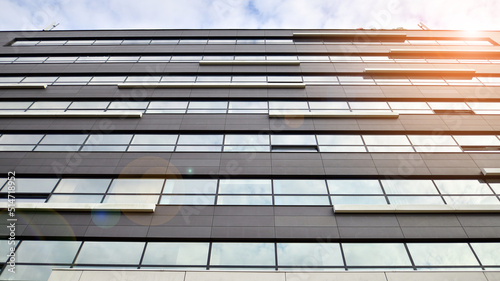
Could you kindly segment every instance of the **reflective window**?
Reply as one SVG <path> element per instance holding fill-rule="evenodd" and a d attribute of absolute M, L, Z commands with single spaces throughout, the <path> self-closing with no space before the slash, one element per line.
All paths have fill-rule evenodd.
<path fill-rule="evenodd" d="M 176 194 L 174 193 L 183 194 L 215 194 L 217 187 L 217 180 L 201 179 L 167 179 L 164 188 L 163 193 L 169 193 Z"/>
<path fill-rule="evenodd" d="M 74 102 L 70 105 L 69 109 L 99 109 L 103 110 L 106 109 L 109 104 L 109 102 Z"/>
<path fill-rule="evenodd" d="M 53 195 L 49 198 L 48 202 L 51 203 L 101 203 L 103 196 L 104 195 Z"/>
<path fill-rule="evenodd" d="M 130 134 L 126 135 L 115 135 L 109 134 L 107 135 L 90 135 L 87 141 L 86 142 L 87 145 L 96 145 L 113 144 L 117 144 L 128 145 L 133 135 Z"/>
<path fill-rule="evenodd" d="M 327 180 L 329 190 L 331 194 L 383 194 L 382 190 L 378 181 L 379 180 Z"/>
<path fill-rule="evenodd" d="M 330 202 L 327 196 L 275 196 L 275 205 L 330 205 Z"/>
<path fill-rule="evenodd" d="M 388 197 L 390 204 L 397 205 L 417 204 L 421 204 L 428 205 L 426 204 L 435 205 L 440 205 L 444 204 L 444 202 L 441 197 L 437 196 L 388 196 Z"/>
<path fill-rule="evenodd" d="M 112 179 L 61 179 L 54 192 L 57 193 L 105 193 Z"/>
<path fill-rule="evenodd" d="M 326 110 L 349 109 L 348 103 L 346 102 L 309 102 L 309 105 L 312 110 Z"/>
<path fill-rule="evenodd" d="M 14 134 L 10 135 L 2 135 L 0 138 L 0 144 L 18 144 L 16 145 L 23 144 L 36 144 L 41 140 L 44 135 L 26 135 L 28 134 L 22 135 L 17 134 Z"/>
<path fill-rule="evenodd" d="M 269 104 L 269 108 L 272 109 L 303 109 L 308 110 L 308 103 L 306 102 L 299 102 L 289 101 L 291 102 L 285 101 L 270 101 Z"/>
<path fill-rule="evenodd" d="M 123 204 L 121 203 L 130 204 L 157 204 L 159 197 L 158 195 L 107 195 L 104 199 L 103 203 L 118 203 Z"/>
<path fill-rule="evenodd" d="M 435 180 L 436 185 L 443 194 L 494 194 L 490 189 L 486 183 L 483 183 L 477 180 Z"/>
<path fill-rule="evenodd" d="M 233 265 L 256 266 L 275 266 L 275 258 L 274 243 L 213 243 L 212 246 L 210 262 L 211 265 Z"/>
<path fill-rule="evenodd" d="M 163 195 L 160 200 L 160 204 L 169 205 L 214 205 L 215 201 L 215 196 L 213 195 Z"/>
<path fill-rule="evenodd" d="M 444 200 L 449 204 L 453 204 L 460 205 L 464 204 L 468 205 L 473 204 L 471 205 L 492 204 L 500 204 L 496 196 L 443 196 Z"/>
<path fill-rule="evenodd" d="M 484 136 L 479 135 L 475 136 L 471 136 L 455 135 L 454 138 L 458 143 L 459 145 L 466 146 L 480 146 L 487 145 L 500 146 L 500 140 L 495 136 Z"/>
<path fill-rule="evenodd" d="M 316 145 L 316 139 L 314 135 L 271 135 L 271 144 L 274 145 Z"/>
<path fill-rule="evenodd" d="M 226 109 L 227 107 L 228 102 L 224 101 L 215 101 L 211 102 L 205 101 L 191 101 L 189 104 L 188 110 L 189 109 Z"/>
<path fill-rule="evenodd" d="M 343 243 L 342 245 L 347 266 L 412 266 L 409 257 L 403 244 L 397 243 L 373 243 L 369 244 L 353 243 Z"/>
<path fill-rule="evenodd" d="M 352 196 L 340 196 L 336 195 L 338 196 L 331 196 L 332 204 L 335 205 L 369 205 L 373 204 L 378 205 L 385 205 L 388 203 L 387 202 L 384 196 L 362 196 L 358 195 Z"/>
<path fill-rule="evenodd" d="M 0 280 L 48 280 L 52 272 L 52 268 L 56 266 L 49 265 L 50 266 L 44 265 L 20 265 L 16 264 L 15 273 L 13 273 L 5 269 L 0 276 Z M 70 266 L 57 266 L 59 268 L 66 268 Z"/>
<path fill-rule="evenodd" d="M 15 192 L 34 193 L 49 193 L 53 190 L 59 179 L 26 178 L 15 178 Z M 2 192 L 7 192 L 8 184 L 2 189 Z"/>
<path fill-rule="evenodd" d="M 163 185 L 164 179 L 114 179 L 109 189 L 108 193 L 160 193 Z"/>
<path fill-rule="evenodd" d="M 407 245 L 414 262 L 416 266 L 475 266 L 480 265 L 468 245 L 464 243 L 408 243 Z"/>
<path fill-rule="evenodd" d="M 39 144 L 83 144 L 86 139 L 89 135 L 46 135 Z"/>
<path fill-rule="evenodd" d="M 108 264 L 128 264 L 135 265 L 139 263 L 145 244 L 144 242 L 99 242 L 85 241 L 78 255 L 76 262 L 78 264 L 93 264 L 97 265 Z"/>
<path fill-rule="evenodd" d="M 226 135 L 225 137 L 224 144 L 227 145 L 269 145 L 269 136 L 267 135 Z"/>
<path fill-rule="evenodd" d="M 28 108 L 32 103 L 33 102 L 0 102 L 0 109 L 21 109 L 23 110 Z"/>
<path fill-rule="evenodd" d="M 445 145 L 457 145 L 453 138 L 451 136 L 447 135 L 408 135 L 409 138 L 413 145 L 438 145 L 436 146 Z"/>
<path fill-rule="evenodd" d="M 320 145 L 364 145 L 363 141 L 359 135 L 317 135 L 318 143 Z"/>
<path fill-rule="evenodd" d="M 219 185 L 219 189 L 218 193 L 221 194 L 272 194 L 271 180 L 229 180 L 221 179 Z"/>
<path fill-rule="evenodd" d="M 155 242 L 149 242 L 147 245 L 143 260 L 141 265 L 206 265 L 208 256 L 209 243 L 177 243 Z"/>
<path fill-rule="evenodd" d="M 181 145 L 199 145 L 197 144 L 204 145 L 221 145 L 223 140 L 223 135 L 180 135 L 179 137 L 178 144 Z"/>
<path fill-rule="evenodd" d="M 431 180 L 381 180 L 382 184 L 386 193 L 389 194 L 439 194 L 436 188 Z"/>
<path fill-rule="evenodd" d="M 385 102 L 349 102 L 351 109 L 358 109 L 367 110 L 374 109 L 372 110 L 386 109 L 390 109 L 387 103 Z"/>
<path fill-rule="evenodd" d="M 344 266 L 341 252 L 339 244 L 335 243 L 277 243 L 278 266 L 302 266 L 306 267 L 313 266 Z"/>
<path fill-rule="evenodd" d="M 175 145 L 177 140 L 178 135 L 158 135 L 160 134 L 152 135 L 144 135 L 140 134 L 142 135 L 135 135 L 131 143 L 133 145 Z"/>
<path fill-rule="evenodd" d="M 484 265 L 489 266 L 498 266 L 500 263 L 500 255 L 497 253 L 500 253 L 500 243 L 471 243 L 471 245 L 482 264 L 484 267 Z"/>
<path fill-rule="evenodd" d="M 327 194 L 326 184 L 324 180 L 273 180 L 274 188 L 274 193 L 277 194 Z"/>
<path fill-rule="evenodd" d="M 368 145 L 410 145 L 410 143 L 408 140 L 406 136 L 400 135 L 383 135 L 385 136 L 379 135 L 363 135 L 364 142 Z"/>
<path fill-rule="evenodd" d="M 109 105 L 108 109 L 146 109 L 147 105 L 148 107 L 148 102 L 111 102 L 110 107 Z"/>
<path fill-rule="evenodd" d="M 80 246 L 81 242 L 75 241 L 34 241 L 24 240 L 16 251 L 16 262 L 35 263 L 72 263 L 75 256 Z"/>
<path fill-rule="evenodd" d="M 163 102 L 157 101 L 154 101 L 150 102 L 148 109 L 183 109 L 187 108 L 188 102 L 186 101 L 175 101 Z"/>
<path fill-rule="evenodd" d="M 217 198 L 217 205 L 272 205 L 272 196 L 267 196 L 245 195 L 237 196 L 235 195 L 219 195 Z"/>

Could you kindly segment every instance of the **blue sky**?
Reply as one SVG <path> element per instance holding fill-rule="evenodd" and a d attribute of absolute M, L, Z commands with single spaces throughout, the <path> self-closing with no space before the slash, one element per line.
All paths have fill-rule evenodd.
<path fill-rule="evenodd" d="M 0 0 L 0 30 L 40 30 L 55 22 L 60 24 L 55 30 L 82 29 L 157 28 L 175 29 L 180 28 L 362 28 L 383 28 L 390 29 L 400 27 L 411 29 L 418 29 L 417 24 L 421 21 L 432 29 L 500 30 L 500 18 L 496 15 L 500 9 L 500 1 L 496 0 L 138 0 Z"/>

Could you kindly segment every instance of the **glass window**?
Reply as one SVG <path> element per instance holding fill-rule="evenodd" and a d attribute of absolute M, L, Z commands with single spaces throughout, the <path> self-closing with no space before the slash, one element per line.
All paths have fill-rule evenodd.
<path fill-rule="evenodd" d="M 5 269 L 0 276 L 0 280 L 48 280 L 52 272 L 52 268 L 55 267 L 62 268 L 66 268 L 70 266 L 36 265 L 20 265 L 16 264 L 15 273 L 13 273 Z"/>
<path fill-rule="evenodd" d="M 441 197 L 437 196 L 388 196 L 390 203 L 390 204 L 397 205 L 404 205 L 411 204 L 440 205 L 444 204 L 444 202 Z"/>
<path fill-rule="evenodd" d="M 265 61 L 266 59 L 266 57 L 264 56 L 237 56 L 239 55 L 235 56 L 235 60 L 238 61 Z"/>
<path fill-rule="evenodd" d="M 108 193 L 160 193 L 163 185 L 164 179 L 114 179 L 109 189 Z"/>
<path fill-rule="evenodd" d="M 382 184 L 386 193 L 389 194 L 439 194 L 436 188 L 431 180 L 381 180 Z"/>
<path fill-rule="evenodd" d="M 312 110 L 330 110 L 345 109 L 349 109 L 348 103 L 346 102 L 309 102 L 309 105 Z"/>
<path fill-rule="evenodd" d="M 159 197 L 159 195 L 106 195 L 105 199 L 104 199 L 103 203 L 115 203 L 134 204 L 157 204 Z"/>
<path fill-rule="evenodd" d="M 402 135 L 363 135 L 364 142 L 368 145 L 411 145 L 406 136 Z"/>
<path fill-rule="evenodd" d="M 357 135 L 317 135 L 318 143 L 320 145 L 364 145 L 363 140 L 362 142 L 361 136 Z"/>
<path fill-rule="evenodd" d="M 275 258 L 274 243 L 220 243 L 214 242 L 212 245 L 210 265 L 226 265 L 230 266 L 234 265 L 251 266 L 275 266 Z"/>
<path fill-rule="evenodd" d="M 407 245 L 414 262 L 416 266 L 479 266 L 478 262 L 467 243 L 408 243 Z"/>
<path fill-rule="evenodd" d="M 52 83 L 59 77 L 27 77 L 21 82 L 24 83 Z M 50 102 L 45 102 L 48 103 Z M 52 103 L 54 103 L 53 101 Z"/>
<path fill-rule="evenodd" d="M 56 83 L 65 84 L 85 84 L 89 82 L 92 77 L 88 76 L 89 77 L 68 77 L 62 76 L 64 77 L 59 77 L 56 82 Z"/>
<path fill-rule="evenodd" d="M 230 82 L 231 80 L 231 76 L 198 76 L 196 80 L 196 82 Z"/>
<path fill-rule="evenodd" d="M 0 77 L 0 83 L 17 83 L 21 82 L 21 79 L 22 81 L 24 77 Z"/>
<path fill-rule="evenodd" d="M 14 62 L 17 63 L 42 63 L 48 58 L 46 57 L 20 57 Z"/>
<path fill-rule="evenodd" d="M 278 266 L 302 266 L 306 267 L 313 266 L 344 266 L 343 260 L 339 244 L 335 243 L 277 243 Z"/>
<path fill-rule="evenodd" d="M 28 108 L 32 103 L 33 102 L 0 102 L 0 109 L 21 109 L 23 110 Z"/>
<path fill-rule="evenodd" d="M 45 136 L 40 143 L 41 144 L 83 144 L 86 139 L 89 135 L 45 135 Z"/>
<path fill-rule="evenodd" d="M 374 110 L 386 109 L 390 109 L 387 103 L 385 102 L 349 102 L 351 109 L 355 109 L 369 110 L 373 109 Z"/>
<path fill-rule="evenodd" d="M 175 145 L 177 140 L 178 135 L 135 135 L 132 140 L 131 144 L 136 145 Z"/>
<path fill-rule="evenodd" d="M 409 138 L 413 145 L 431 145 L 435 146 L 448 145 L 457 145 L 453 138 L 451 136 L 447 135 L 408 135 Z"/>
<path fill-rule="evenodd" d="M 97 146 L 91 145 L 87 145 L 89 146 L 83 146 L 81 150 L 82 151 L 95 151 L 93 152 L 100 151 L 106 151 L 110 152 L 115 151 L 125 151 L 127 150 L 127 146 L 123 145 L 124 146 L 119 146 L 103 145 Z"/>
<path fill-rule="evenodd" d="M 150 44 L 178 44 L 179 40 L 152 40 Z"/>
<path fill-rule="evenodd" d="M 173 101 L 163 102 L 157 101 L 154 101 L 150 102 L 148 109 L 186 109 L 188 104 L 188 102 L 186 101 Z"/>
<path fill-rule="evenodd" d="M 225 145 L 224 147 L 224 151 L 227 152 L 246 152 L 244 151 L 251 152 L 268 152 L 270 151 L 270 147 L 268 146 L 258 146 L 252 145 L 248 146 L 242 145 L 235 146 Z"/>
<path fill-rule="evenodd" d="M 178 152 L 218 152 L 222 151 L 222 146 L 199 146 L 201 145 L 195 146 L 182 146 L 178 145 L 175 151 Z"/>
<path fill-rule="evenodd" d="M 389 102 L 390 107 L 393 109 L 416 110 L 426 110 L 430 109 L 426 102 Z"/>
<path fill-rule="evenodd" d="M 368 151 L 371 152 L 414 152 L 414 149 L 410 146 L 367 146 Z"/>
<path fill-rule="evenodd" d="M 225 137 L 224 144 L 227 145 L 269 145 L 269 136 L 267 135 L 226 135 Z"/>
<path fill-rule="evenodd" d="M 16 252 L 16 262 L 25 263 L 72 263 L 80 246 L 81 242 L 75 241 L 49 241 L 45 240 L 41 241 L 37 241 L 23 240 Z"/>
<path fill-rule="evenodd" d="M 461 135 L 456 135 L 452 137 L 457 141 L 459 145 L 464 146 L 500 146 L 500 141 L 496 136 L 482 135 L 465 136 Z"/>
<path fill-rule="evenodd" d="M 33 46 L 37 45 L 40 41 L 17 41 L 11 44 L 13 46 Z"/>
<path fill-rule="evenodd" d="M 15 134 L 9 135 L 11 134 L 7 135 L 2 135 L 0 138 L 0 144 L 14 144 L 18 145 L 23 144 L 36 144 L 41 140 L 44 135 L 30 135 L 24 134 L 26 135 Z"/>
<path fill-rule="evenodd" d="M 31 109 L 65 109 L 68 107 L 71 102 L 43 102 L 37 101 L 39 102 L 35 102 L 30 108 Z"/>
<path fill-rule="evenodd" d="M 53 190 L 59 179 L 54 179 L 32 178 L 16 178 L 12 186 L 15 186 L 15 192 L 34 193 L 49 193 Z M 6 184 L 2 190 L 2 192 L 7 192 L 9 185 L 10 184 Z"/>
<path fill-rule="evenodd" d="M 323 152 L 366 152 L 366 150 L 364 146 L 319 146 L 320 151 Z"/>
<path fill-rule="evenodd" d="M 157 83 L 160 81 L 161 77 L 162 76 L 128 76 L 125 82 L 128 83 Z"/>
<path fill-rule="evenodd" d="M 342 244 L 347 267 L 348 266 L 411 266 L 411 262 L 404 246 L 402 243 L 344 243 Z"/>
<path fill-rule="evenodd" d="M 142 265 L 206 265 L 208 258 L 209 243 L 185 243 L 153 242 L 148 242 L 142 263 Z"/>
<path fill-rule="evenodd" d="M 129 134 L 117 135 L 108 134 L 106 135 L 90 135 L 88 139 L 85 144 L 90 145 L 98 145 L 113 144 L 117 144 L 128 145 L 133 135 Z"/>
<path fill-rule="evenodd" d="M 466 103 L 462 102 L 428 102 L 429 106 L 434 110 L 470 110 Z"/>
<path fill-rule="evenodd" d="M 316 145 L 316 140 L 315 135 L 271 135 L 271 144 L 274 145 Z"/>
<path fill-rule="evenodd" d="M 152 146 L 132 145 L 128 147 L 127 151 L 138 152 L 142 151 L 144 152 L 149 151 L 153 151 L 170 152 L 174 151 L 175 147 L 176 146 L 164 146 L 158 145 Z"/>
<path fill-rule="evenodd" d="M 79 56 L 76 62 L 77 63 L 103 63 L 110 57 L 106 56 L 81 56 L 80 58 Z"/>
<path fill-rule="evenodd" d="M 341 85 L 375 85 L 375 84 L 374 80 L 369 78 L 365 78 L 361 76 L 338 76 L 339 82 L 340 80 Z"/>
<path fill-rule="evenodd" d="M 137 44 L 143 45 L 147 45 L 149 44 L 151 40 L 143 40 L 134 39 L 130 40 L 123 40 L 122 45 L 139 45 Z"/>
<path fill-rule="evenodd" d="M 233 82 L 265 82 L 267 81 L 267 77 L 265 76 L 233 76 L 232 81 Z"/>
<path fill-rule="evenodd" d="M 126 77 L 127 76 L 103 76 L 99 77 L 93 77 L 89 84 L 115 84 L 122 83 L 125 81 Z"/>
<path fill-rule="evenodd" d="M 91 45 L 93 44 L 95 40 L 68 40 L 65 45 Z"/>
<path fill-rule="evenodd" d="M 202 56 L 172 56 L 171 61 L 172 62 L 185 61 L 200 62 L 198 61 L 202 60 Z"/>
<path fill-rule="evenodd" d="M 330 60 L 329 56 L 312 56 L 308 55 L 310 56 L 299 56 L 299 60 L 302 61 L 324 61 L 329 62 Z"/>
<path fill-rule="evenodd" d="M 231 179 L 227 180 L 225 179 L 221 179 L 219 185 L 219 194 L 272 194 L 271 180 L 241 180 Z"/>
<path fill-rule="evenodd" d="M 327 196 L 275 196 L 275 205 L 331 205 Z"/>
<path fill-rule="evenodd" d="M 160 204 L 167 205 L 214 205 L 215 200 L 215 196 L 211 195 L 163 195 L 160 200 Z"/>
<path fill-rule="evenodd" d="M 141 56 L 139 62 L 168 62 L 170 60 L 171 56 Z"/>
<path fill-rule="evenodd" d="M 268 109 L 268 105 L 267 102 L 247 101 L 249 102 L 243 101 L 231 101 L 229 104 L 229 109 L 245 110 L 246 109 L 259 109 L 266 110 Z"/>
<path fill-rule="evenodd" d="M 500 264 L 500 255 L 497 253 L 500 253 L 500 243 L 471 243 L 471 247 L 472 246 L 482 265 L 490 266 L 496 266 Z"/>
<path fill-rule="evenodd" d="M 473 205 L 492 204 L 500 204 L 496 196 L 443 196 L 447 204 L 458 205 Z"/>
<path fill-rule="evenodd" d="M 272 196 L 267 196 L 245 195 L 241 196 L 229 195 L 219 195 L 217 198 L 217 205 L 272 205 Z"/>
<path fill-rule="evenodd" d="M 274 193 L 277 194 L 327 194 L 326 184 L 324 180 L 274 180 Z"/>
<path fill-rule="evenodd" d="M 145 245 L 145 242 L 98 242 L 86 241 L 83 245 L 76 261 L 77 264 L 94 264 L 99 265 L 106 264 L 110 265 L 115 264 L 123 264 L 138 265 Z"/>
<path fill-rule="evenodd" d="M 55 193 L 105 193 L 112 179 L 61 179 L 54 192 Z"/>
<path fill-rule="evenodd" d="M 177 193 L 182 194 L 215 194 L 217 187 L 217 180 L 213 179 L 214 180 L 208 179 L 167 179 L 164 188 L 163 193 L 169 193 L 173 194 Z"/>
<path fill-rule="evenodd" d="M 189 109 L 226 109 L 227 107 L 228 102 L 222 101 L 215 101 L 211 102 L 207 101 L 191 101 L 189 104 L 188 110 Z"/>
<path fill-rule="evenodd" d="M 468 102 L 467 104 L 474 110 L 500 110 L 500 102 Z"/>
<path fill-rule="evenodd" d="M 298 102 L 290 101 L 292 102 L 284 101 L 270 101 L 269 104 L 269 108 L 272 109 L 303 109 L 308 110 L 308 103 L 304 101 L 304 102 Z"/>
<path fill-rule="evenodd" d="M 382 190 L 378 181 L 379 180 L 327 180 L 328 186 L 331 194 L 383 194 Z"/>
<path fill-rule="evenodd" d="M 335 205 L 373 205 L 371 204 L 378 205 L 385 205 L 388 203 L 387 202 L 384 196 L 362 196 L 358 195 L 350 196 L 340 196 L 336 195 L 338 196 L 331 196 L 332 204 Z"/>
<path fill-rule="evenodd" d="M 107 62 L 137 62 L 139 60 L 139 56 L 110 56 L 110 57 Z"/>
<path fill-rule="evenodd" d="M 123 40 L 96 40 L 93 45 L 119 45 L 121 44 Z"/>
<path fill-rule="evenodd" d="M 90 109 L 99 109 L 103 110 L 106 109 L 109 104 L 109 102 L 73 102 L 69 107 L 69 109 L 83 110 Z"/>
<path fill-rule="evenodd" d="M 178 144 L 181 145 L 222 145 L 223 139 L 223 135 L 180 135 L 179 137 Z"/>
<path fill-rule="evenodd" d="M 270 61 L 295 61 L 297 60 L 297 56 L 285 55 L 273 55 L 269 56 L 270 55 L 266 56 L 266 59 Z"/>
<path fill-rule="evenodd" d="M 237 42 L 237 44 L 265 44 L 265 40 L 261 39 L 238 39 Z"/>
<path fill-rule="evenodd" d="M 0 151 L 33 151 L 33 150 L 35 146 L 33 145 L 0 145 Z"/>
<path fill-rule="evenodd" d="M 103 195 L 73 195 L 75 194 L 66 195 L 54 194 L 49 198 L 48 202 L 51 203 L 100 203 L 103 197 Z"/>
<path fill-rule="evenodd" d="M 277 83 L 275 82 L 290 83 L 298 83 L 302 82 L 302 76 L 268 76 L 267 79 L 268 82 Z"/>
<path fill-rule="evenodd" d="M 487 184 L 476 180 L 436 180 L 434 181 L 442 194 L 493 194 L 493 193 Z"/>

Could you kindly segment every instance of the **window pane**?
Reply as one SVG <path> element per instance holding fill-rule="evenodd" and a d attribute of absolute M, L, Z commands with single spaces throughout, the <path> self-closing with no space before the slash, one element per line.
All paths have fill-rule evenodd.
<path fill-rule="evenodd" d="M 411 266 L 410 260 L 403 244 L 401 243 L 374 243 L 370 244 L 366 243 L 344 243 L 342 244 L 347 266 Z"/>
<path fill-rule="evenodd" d="M 372 205 L 370 204 L 379 205 L 384 205 L 388 204 L 384 196 L 362 196 L 356 195 L 354 196 L 331 196 L 333 206 L 334 205 L 342 205 L 346 204 L 349 205 Z"/>
<path fill-rule="evenodd" d="M 275 196 L 275 205 L 331 205 L 327 196 Z"/>
<path fill-rule="evenodd" d="M 28 179 L 24 178 L 16 178 L 15 183 L 15 192 L 38 193 L 50 193 L 58 182 L 58 179 L 54 179 L 30 178 Z M 2 192 L 7 192 L 8 183 L 2 190 Z"/>
<path fill-rule="evenodd" d="M 16 252 L 16 262 L 37 263 L 72 263 L 75 256 L 80 246 L 81 242 L 75 241 L 35 241 L 23 240 Z"/>
<path fill-rule="evenodd" d="M 208 255 L 209 243 L 174 243 L 152 242 L 148 242 L 142 263 L 144 265 L 207 265 Z"/>
<path fill-rule="evenodd" d="M 168 193 L 172 194 L 176 193 L 183 194 L 215 194 L 217 187 L 217 180 L 212 180 L 192 179 L 194 180 L 188 179 L 167 179 L 164 188 L 163 193 Z"/>
<path fill-rule="evenodd" d="M 148 109 L 186 109 L 187 107 L 188 102 L 186 101 L 176 101 L 166 102 L 152 101 L 149 106 Z"/>
<path fill-rule="evenodd" d="M 105 193 L 112 179 L 61 179 L 54 192 L 57 193 Z"/>
<path fill-rule="evenodd" d="M 274 243 L 213 243 L 212 246 L 210 265 L 233 265 L 256 266 L 275 266 L 275 258 Z"/>
<path fill-rule="evenodd" d="M 500 264 L 500 255 L 497 253 L 500 253 L 500 243 L 471 243 L 472 246 L 475 252 L 482 264 L 483 265 L 490 265 L 495 266 Z"/>
<path fill-rule="evenodd" d="M 221 179 L 219 185 L 219 194 L 272 194 L 271 180 L 229 180 Z"/>
<path fill-rule="evenodd" d="M 19 135 L 15 134 L 13 135 L 2 135 L 0 138 L 0 144 L 14 144 L 18 145 L 23 144 L 36 144 L 41 140 L 44 135 Z"/>
<path fill-rule="evenodd" d="M 99 265 L 104 264 L 128 264 L 135 265 L 139 263 L 145 244 L 144 242 L 88 242 L 84 242 L 84 243 L 78 256 L 76 263 L 81 264 L 95 264 Z"/>
<path fill-rule="evenodd" d="M 104 199 L 103 203 L 117 203 L 136 204 L 157 204 L 159 197 L 159 195 L 106 195 L 105 199 Z"/>
<path fill-rule="evenodd" d="M 160 204 L 169 205 L 214 205 L 215 197 L 216 196 L 210 195 L 163 195 L 161 198 Z"/>
<path fill-rule="evenodd" d="M 328 110 L 333 109 L 331 110 L 344 109 L 349 109 L 347 102 L 309 102 L 309 105 L 311 109 L 319 109 Z"/>
<path fill-rule="evenodd" d="M 470 110 L 470 108 L 463 102 L 428 102 L 429 106 L 434 110 Z"/>
<path fill-rule="evenodd" d="M 272 196 L 262 196 L 248 195 L 240 196 L 230 195 L 232 196 L 226 195 L 219 195 L 217 198 L 217 205 L 272 205 Z"/>
<path fill-rule="evenodd" d="M 41 144 L 83 144 L 88 135 L 46 135 L 40 143 Z"/>
<path fill-rule="evenodd" d="M 324 180 L 274 180 L 274 193 L 277 194 L 327 194 L 326 184 Z"/>
<path fill-rule="evenodd" d="M 0 276 L 0 280 L 48 280 L 52 272 L 52 268 L 56 267 L 59 268 L 66 268 L 70 266 L 36 265 L 17 265 L 16 263 L 15 273 L 9 272 L 8 270 L 4 270 Z"/>
<path fill-rule="evenodd" d="M 148 105 L 149 102 L 111 102 L 110 107 L 109 105 L 108 109 L 146 109 Z"/>
<path fill-rule="evenodd" d="M 407 138 L 406 136 L 400 135 L 363 135 L 364 142 L 368 145 L 410 145 L 410 143 Z"/>
<path fill-rule="evenodd" d="M 311 266 L 344 266 L 339 244 L 335 243 L 277 243 L 278 266 L 302 266 L 306 267 Z"/>
<path fill-rule="evenodd" d="M 444 204 L 444 203 L 441 197 L 437 196 L 388 196 L 390 203 L 391 204 L 395 205 L 416 204 L 423 204 L 440 205 Z"/>
<path fill-rule="evenodd" d="M 269 145 L 269 136 L 267 135 L 226 135 L 225 137 L 224 144 L 227 145 Z"/>
<path fill-rule="evenodd" d="M 454 138 L 458 143 L 459 145 L 472 146 L 480 146 L 487 145 L 500 146 L 500 140 L 495 136 L 473 135 L 475 136 L 459 136 L 455 135 Z"/>
<path fill-rule="evenodd" d="M 24 83 L 52 83 L 59 77 L 27 77 L 21 82 Z"/>
<path fill-rule="evenodd" d="M 234 102 L 236 101 L 231 101 L 229 104 L 229 109 L 259 109 L 266 110 L 268 109 L 268 105 L 267 102 L 258 102 L 252 101 L 246 102 L 242 101 Z"/>
<path fill-rule="evenodd" d="M 212 102 L 204 101 L 191 101 L 189 104 L 188 110 L 189 109 L 226 109 L 227 107 L 228 102 L 223 101 L 216 101 Z"/>
<path fill-rule="evenodd" d="M 493 192 L 489 189 L 488 185 L 477 180 L 435 180 L 435 182 L 442 194 L 493 194 Z"/>
<path fill-rule="evenodd" d="M 316 139 L 314 135 L 271 135 L 271 144 L 274 145 L 316 145 Z"/>
<path fill-rule="evenodd" d="M 364 145 L 363 140 L 362 142 L 361 136 L 357 135 L 317 135 L 318 143 L 320 145 Z"/>
<path fill-rule="evenodd" d="M 113 144 L 117 144 L 128 145 L 133 135 L 130 134 L 126 135 L 113 135 L 109 134 L 107 135 L 90 135 L 87 141 L 86 142 L 87 145 L 96 145 Z"/>
<path fill-rule="evenodd" d="M 70 105 L 69 109 L 100 109 L 104 110 L 109 104 L 109 102 L 74 102 Z"/>
<path fill-rule="evenodd" d="M 160 193 L 163 185 L 164 179 L 114 179 L 109 189 L 108 193 Z"/>
<path fill-rule="evenodd" d="M 178 135 L 135 135 L 131 143 L 131 144 L 142 145 L 140 144 L 161 145 L 175 145 L 177 140 Z"/>
<path fill-rule="evenodd" d="M 389 107 L 387 103 L 385 102 L 349 102 L 351 109 L 361 109 L 365 110 L 370 109 L 389 109 Z"/>
<path fill-rule="evenodd" d="M 308 104 L 307 102 L 298 102 L 276 101 L 270 101 L 269 104 L 269 108 L 272 109 L 304 109 L 308 110 L 309 109 Z"/>
<path fill-rule="evenodd" d="M 475 266 L 479 265 L 467 243 L 408 243 L 407 245 L 414 261 L 416 266 L 468 266 L 466 265 Z"/>
<path fill-rule="evenodd" d="M 204 145 L 222 145 L 223 135 L 180 135 L 179 137 L 178 144 L 181 145 L 199 145 L 197 144 Z"/>
<path fill-rule="evenodd" d="M 48 202 L 51 203 L 100 203 L 103 197 L 103 195 L 76 195 L 70 194 L 72 195 L 53 195 L 49 198 Z"/>
<path fill-rule="evenodd" d="M 439 194 L 436 188 L 431 180 L 382 180 L 382 184 L 386 193 L 389 194 Z"/>
<path fill-rule="evenodd" d="M 382 190 L 378 181 L 379 180 L 327 180 L 328 185 L 330 194 L 383 194 Z"/>
<path fill-rule="evenodd" d="M 464 204 L 468 205 L 489 204 L 500 204 L 496 196 L 444 196 L 445 201 L 449 204 L 457 204 L 459 205 Z"/>
<path fill-rule="evenodd" d="M 413 145 L 457 145 L 453 138 L 451 136 L 447 135 L 410 135 L 408 136 Z"/>
<path fill-rule="evenodd" d="M 32 103 L 33 102 L 0 102 L 0 109 L 19 109 L 23 110 L 28 108 Z"/>

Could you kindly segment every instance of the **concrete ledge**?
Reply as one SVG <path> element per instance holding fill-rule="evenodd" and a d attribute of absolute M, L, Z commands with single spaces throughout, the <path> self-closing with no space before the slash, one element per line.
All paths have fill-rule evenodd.
<path fill-rule="evenodd" d="M 201 60 L 203 61 L 199 61 L 199 65 L 211 65 L 215 66 L 220 65 L 269 65 L 300 65 L 300 61 L 274 61 L 270 60 L 262 61 L 246 61 L 242 60 L 224 61 L 205 61 Z"/>
<path fill-rule="evenodd" d="M 122 84 L 117 84 L 118 88 L 128 89 L 141 88 L 292 88 L 301 89 L 305 88 L 306 84 L 304 83 L 136 83 L 124 83 Z"/>
<path fill-rule="evenodd" d="M 334 205 L 334 212 L 337 213 L 500 213 L 500 204 L 496 205 Z"/>
<path fill-rule="evenodd" d="M 483 175 L 488 176 L 499 176 L 500 174 L 500 168 L 482 168 L 481 170 L 483 174 Z"/>
<path fill-rule="evenodd" d="M 166 280 L 171 281 L 232 281 L 236 280 L 247 281 L 259 280 L 260 281 L 329 281 L 333 280 L 340 281 L 419 281 L 423 280 L 430 281 L 492 281 L 500 280 L 500 271 L 395 271 L 352 271 L 346 272 L 326 271 L 322 272 L 308 271 L 217 271 L 187 271 L 160 269 L 143 269 L 139 270 L 135 269 L 128 270 L 124 269 L 83 269 L 79 268 L 73 269 L 59 268 L 55 268 L 50 276 L 49 281 L 102 281 L 115 280 L 148 281 Z"/>
<path fill-rule="evenodd" d="M 15 210 L 46 211 L 112 211 L 135 212 L 146 212 L 150 213 L 155 212 L 156 204 L 148 204 L 144 203 L 132 204 L 118 203 L 120 204 L 106 203 L 15 203 Z M 0 203 L 0 209 L 7 209 L 8 207 L 7 201 Z"/>
<path fill-rule="evenodd" d="M 45 89 L 47 88 L 47 84 L 30 84 L 26 83 L 22 84 L 1 84 L 0 82 L 0 89 Z"/>
<path fill-rule="evenodd" d="M 100 117 L 113 118 L 141 118 L 143 114 L 142 112 L 98 112 L 94 113 L 82 112 L 59 112 L 55 113 L 45 112 L 14 112 L 10 113 L 0 113 L 0 118 L 31 118 L 35 117 L 66 118 L 72 117 L 73 118 L 87 118 L 85 117 L 92 118 Z"/>
<path fill-rule="evenodd" d="M 316 118 L 391 118 L 396 119 L 399 117 L 399 113 L 395 112 L 379 112 L 381 113 L 375 112 L 351 112 L 337 113 L 331 112 L 333 113 L 327 112 L 304 112 L 296 111 L 298 112 L 290 111 L 285 112 L 281 111 L 269 110 L 269 118 L 286 117 L 293 117 Z"/>
<path fill-rule="evenodd" d="M 416 69 L 404 68 L 365 68 L 365 73 L 377 75 L 378 74 L 384 74 L 407 75 L 412 75 L 410 74 L 419 75 L 453 75 L 468 76 L 472 76 L 476 74 L 476 70 L 472 69 L 436 69 L 428 68 L 422 69 L 414 68 Z"/>

